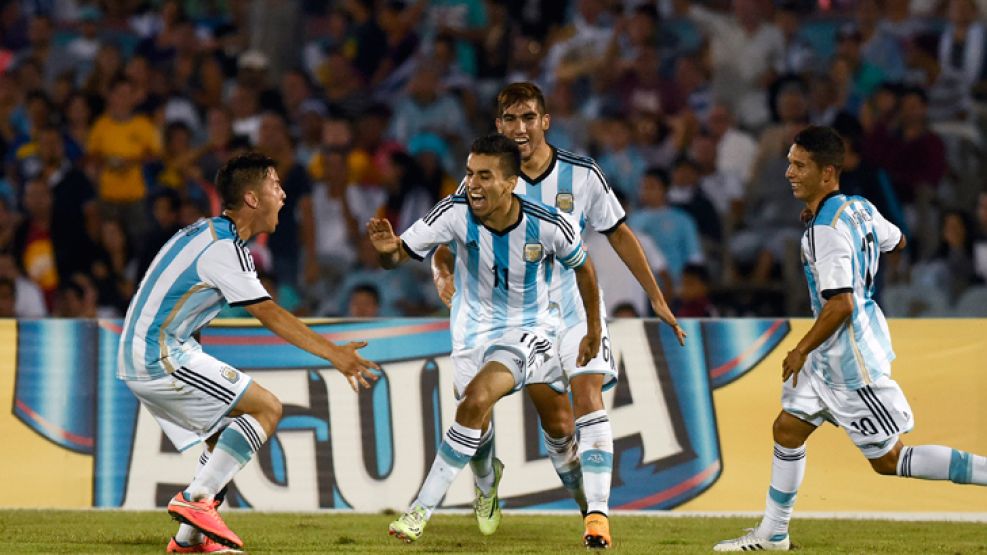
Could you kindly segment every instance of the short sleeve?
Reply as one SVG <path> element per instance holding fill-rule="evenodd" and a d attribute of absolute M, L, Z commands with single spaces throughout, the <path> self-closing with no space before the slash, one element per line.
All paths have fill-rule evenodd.
<path fill-rule="evenodd" d="M 596 231 L 607 234 L 615 230 L 626 218 L 626 214 L 619 200 L 600 169 L 594 164 L 592 169 L 588 172 L 585 190 L 588 198 L 584 210 L 586 219 Z"/>
<path fill-rule="evenodd" d="M 449 196 L 440 201 L 423 217 L 414 222 L 401 236 L 406 251 L 413 259 L 422 260 L 437 246 L 454 240 L 454 219 L 463 217 L 462 212 L 456 208 L 456 202 L 453 196 Z"/>
<path fill-rule="evenodd" d="M 225 299 L 232 306 L 245 306 L 271 299 L 270 295 L 263 286 L 256 273 L 253 260 L 247 247 L 231 240 L 221 240 L 208 247 L 199 258 L 197 269 L 201 278 L 206 282 L 218 288 Z"/>
<path fill-rule="evenodd" d="M 890 252 L 899 244 L 902 236 L 902 232 L 897 226 L 890 222 L 875 208 L 872 213 L 872 222 L 878 241 L 881 252 Z"/>
<path fill-rule="evenodd" d="M 559 213 L 559 219 L 555 221 L 555 232 L 552 239 L 551 251 L 556 255 L 556 259 L 564 266 L 571 269 L 575 269 L 583 265 L 588 257 L 577 230 L 578 228 L 568 216 Z"/>
<path fill-rule="evenodd" d="M 853 291 L 853 270 L 852 259 L 854 255 L 854 249 L 846 235 L 835 228 L 827 225 L 816 225 L 813 229 L 813 235 L 815 258 L 814 266 L 818 277 L 817 287 L 823 298 L 828 299 L 836 294 Z"/>

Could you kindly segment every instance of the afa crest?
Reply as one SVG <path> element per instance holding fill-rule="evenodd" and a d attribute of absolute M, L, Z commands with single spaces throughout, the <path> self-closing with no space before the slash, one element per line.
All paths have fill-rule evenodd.
<path fill-rule="evenodd" d="M 229 366 L 223 366 L 220 371 L 221 376 L 225 379 L 232 384 L 234 384 L 238 382 L 240 378 L 240 373 L 235 369 Z"/>
<path fill-rule="evenodd" d="M 524 250 L 523 254 L 525 262 L 540 262 L 543 256 L 543 246 L 539 243 L 526 243 L 524 246 Z"/>
<path fill-rule="evenodd" d="M 567 213 L 572 213 L 574 208 L 574 199 L 572 193 L 560 193 L 556 195 L 556 207 L 560 210 Z"/>

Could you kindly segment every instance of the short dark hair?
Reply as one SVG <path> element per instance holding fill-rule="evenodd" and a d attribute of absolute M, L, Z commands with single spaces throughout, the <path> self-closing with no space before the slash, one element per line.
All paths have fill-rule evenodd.
<path fill-rule="evenodd" d="M 363 282 L 354 286 L 350 293 L 350 299 L 357 293 L 365 293 L 371 296 L 378 305 L 380 304 L 380 296 L 379 289 L 371 283 Z"/>
<path fill-rule="evenodd" d="M 547 113 L 546 105 L 543 93 L 537 85 L 529 82 L 516 82 L 508 85 L 500 91 L 497 97 L 497 117 L 500 118 L 506 109 L 519 103 L 535 100 L 537 108 L 544 114 Z"/>
<path fill-rule="evenodd" d="M 215 182 L 221 196 L 224 209 L 235 209 L 241 205 L 244 192 L 249 187 L 257 185 L 264 180 L 270 168 L 276 168 L 276 163 L 272 158 L 256 152 L 249 152 L 234 157 L 225 163 L 217 172 Z"/>
<path fill-rule="evenodd" d="M 828 166 L 833 166 L 838 174 L 842 168 L 844 161 L 845 146 L 841 137 L 833 128 L 825 126 L 810 126 L 805 128 L 796 135 L 793 142 L 807 151 L 814 162 L 821 168 Z"/>
<path fill-rule="evenodd" d="M 670 178 L 668 172 L 664 169 L 658 166 L 651 166 L 645 170 L 644 177 L 651 177 L 656 179 L 667 189 L 670 182 Z"/>
<path fill-rule="evenodd" d="M 472 144 L 470 150 L 470 154 L 491 155 L 496 156 L 500 158 L 501 168 L 505 177 L 519 176 L 521 172 L 521 156 L 519 148 L 515 142 L 504 135 L 499 133 L 492 133 L 476 139 Z"/>

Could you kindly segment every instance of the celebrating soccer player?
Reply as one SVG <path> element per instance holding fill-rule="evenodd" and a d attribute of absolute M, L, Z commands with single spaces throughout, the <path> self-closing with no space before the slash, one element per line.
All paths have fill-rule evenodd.
<path fill-rule="evenodd" d="M 180 451 L 202 441 L 207 445 L 192 483 L 168 503 L 169 514 L 183 523 L 167 547 L 167 552 L 184 553 L 218 552 L 243 546 L 242 540 L 229 529 L 217 511 L 227 484 L 273 434 L 282 415 L 282 404 L 273 394 L 236 369 L 204 353 L 194 334 L 217 316 L 224 303 L 244 307 L 256 319 L 290 343 L 330 362 L 346 376 L 354 390 L 377 378 L 371 369 L 380 367 L 357 354 L 365 341 L 335 346 L 271 300 L 257 276 L 246 241 L 257 234 L 274 232 L 285 197 L 273 160 L 259 154 L 245 154 L 232 159 L 218 171 L 216 181 L 225 208 L 222 216 L 199 221 L 179 231 L 163 246 L 151 264 L 127 311 L 119 348 L 118 376 L 159 421 L 165 433 Z"/>
<path fill-rule="evenodd" d="M 608 517 L 613 455 L 613 435 L 601 392 L 617 384 L 617 368 L 611 354 L 613 349 L 605 322 L 605 307 L 599 309 L 602 331 L 600 354 L 584 364 L 577 360 L 579 344 L 591 320 L 577 298 L 576 275 L 560 264 L 554 264 L 551 300 L 560 313 L 556 331 L 559 356 L 548 364 L 561 367 L 571 387 L 573 406 L 564 391 L 557 391 L 545 383 L 530 380 L 526 388 L 538 411 L 547 452 L 562 482 L 579 505 L 585 521 L 584 543 L 587 547 L 608 548 L 612 543 Z M 498 95 L 497 129 L 517 144 L 522 156 L 521 172 L 516 192 L 523 197 L 555 206 L 557 210 L 569 214 L 583 226 L 587 222 L 597 231 L 603 233 L 646 292 L 657 316 L 673 328 L 681 345 L 686 337 L 664 299 L 637 238 L 625 222 L 625 213 L 595 161 L 552 146 L 544 139 L 551 122 L 541 90 L 535 84 L 520 82 L 508 85 Z M 471 463 L 477 485 L 476 516 L 482 532 L 491 533 L 497 528 L 486 510 L 495 494 L 485 487 L 491 480 L 481 472 L 491 466 L 492 453 L 487 448 Z M 455 294 L 453 254 L 443 246 L 433 257 L 433 277 L 441 297 L 448 305 Z"/>
<path fill-rule="evenodd" d="M 478 455 L 491 466 L 476 473 L 486 478 L 488 516 L 494 530 L 499 520 L 500 511 L 496 491 L 503 466 L 481 452 L 492 450 L 490 424 L 494 402 L 531 382 L 546 383 L 563 390 L 563 377 L 557 366 L 545 363 L 555 357 L 555 326 L 550 308 L 548 279 L 555 260 L 573 271 L 583 310 L 591 317 L 578 346 L 577 363 L 584 365 L 598 354 L 601 337 L 598 288 L 595 272 L 573 223 L 556 209 L 513 194 L 521 171 L 521 153 L 515 141 L 497 133 L 475 140 L 468 157 L 465 195 L 448 196 L 397 238 L 387 220 L 373 219 L 368 224 L 369 235 L 384 267 L 392 268 L 409 258 L 422 259 L 437 246 L 453 242 L 462 288 L 452 300 L 451 321 L 456 394 L 459 399 L 455 420 L 446 433 L 431 468 L 411 509 L 389 525 L 390 534 L 409 542 L 419 539 L 431 514 L 463 467 Z"/>
<path fill-rule="evenodd" d="M 714 551 L 788 550 L 790 546 L 788 527 L 797 493 L 805 471 L 806 439 L 826 420 L 843 428 L 878 474 L 987 485 L 987 458 L 942 446 L 927 445 L 905 447 L 899 437 L 914 426 L 912 411 L 899 385 L 890 378 L 890 363 L 894 358 L 887 323 L 872 294 L 880 253 L 904 249 L 907 240 L 896 226 L 888 222 L 867 199 L 839 193 L 839 177 L 844 155 L 844 143 L 832 128 L 813 126 L 800 131 L 789 150 L 787 176 L 795 197 L 806 204 L 801 217 L 807 226 L 801 241 L 801 256 L 816 322 L 783 361 L 782 410 L 773 424 L 774 455 L 764 517 L 757 528 L 740 537 L 715 544 Z"/>

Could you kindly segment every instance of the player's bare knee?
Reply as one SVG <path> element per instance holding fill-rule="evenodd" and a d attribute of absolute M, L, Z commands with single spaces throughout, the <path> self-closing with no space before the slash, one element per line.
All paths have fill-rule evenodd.
<path fill-rule="evenodd" d="M 874 459 L 868 459 L 874 471 L 881 475 L 897 475 L 897 457 L 892 457 L 890 453 L 882 457 Z"/>
<path fill-rule="evenodd" d="M 573 386 L 573 406 L 576 417 L 582 416 L 605 408 L 602 399 L 600 388 L 580 387 Z"/>
<path fill-rule="evenodd" d="M 799 431 L 794 429 L 789 418 L 782 414 L 777 417 L 774 422 L 772 428 L 772 433 L 775 443 L 787 448 L 799 448 L 806 440 Z"/>
<path fill-rule="evenodd" d="M 476 389 L 467 388 L 467 389 L 457 408 L 456 421 L 464 425 L 477 426 L 482 425 L 484 415 L 489 411 L 493 404 L 494 399 L 486 390 L 475 388 Z"/>
<path fill-rule="evenodd" d="M 546 419 L 542 417 L 541 422 L 543 431 L 552 438 L 560 438 L 572 436 L 575 432 L 575 426 L 570 414 L 568 418 L 558 418 Z"/>

